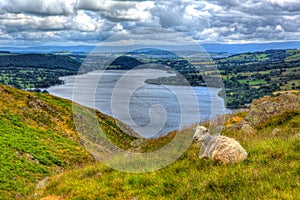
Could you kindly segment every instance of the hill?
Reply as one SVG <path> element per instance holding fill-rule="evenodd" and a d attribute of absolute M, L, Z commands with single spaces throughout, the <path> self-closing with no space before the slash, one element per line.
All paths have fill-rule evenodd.
<path fill-rule="evenodd" d="M 39 181 L 47 177 L 94 162 L 94 158 L 85 150 L 81 144 L 82 142 L 77 133 L 73 120 L 72 105 L 71 101 L 58 98 L 51 95 L 39 93 L 32 93 L 19 90 L 4 85 L 0 85 L 0 182 L 0 199 L 26 199 L 32 196 Z M 111 138 L 114 143 L 119 146 L 126 149 L 134 138 L 124 133 L 116 124 L 116 120 L 99 112 L 96 112 L 98 120 L 106 137 Z M 77 105 L 81 109 L 87 113 L 95 112 L 93 110 Z"/>
<path fill-rule="evenodd" d="M 61 174 L 53 176 L 46 181 L 45 186 L 36 191 L 37 198 L 50 199 L 167 199 L 286 199 L 293 199 L 300 195 L 300 118 L 300 93 L 294 94 L 289 93 L 274 97 L 266 97 L 254 102 L 249 110 L 243 111 L 227 116 L 222 134 L 236 138 L 249 153 L 247 160 L 241 163 L 224 166 L 210 160 L 199 160 L 198 155 L 200 147 L 194 144 L 176 161 L 169 166 L 158 171 L 140 174 L 123 173 L 105 166 L 101 163 L 93 163 L 74 170 L 66 170 Z M 163 137 L 144 141 L 139 148 L 143 152 L 150 152 L 170 142 L 174 136 L 175 132 Z M 182 131 L 195 131 L 189 128 Z"/>
<path fill-rule="evenodd" d="M 114 69 L 129 70 L 134 68 L 138 66 L 143 64 L 143 63 L 134 58 L 127 56 L 121 56 L 117 58 L 110 64 L 109 69 Z"/>
<path fill-rule="evenodd" d="M 2 53 L 0 56 L 0 83 L 13 86 L 17 88 L 23 89 L 32 88 L 46 88 L 57 84 L 61 84 L 63 82 L 59 78 L 60 76 L 75 75 L 81 66 L 80 62 L 66 55 L 42 54 L 18 54 Z"/>
<path fill-rule="evenodd" d="M 37 68 L 58 69 L 63 69 L 67 70 L 76 71 L 79 69 L 80 65 L 80 63 L 79 63 L 67 56 L 56 55 L 52 54 L 4 54 L 6 55 L 1 55 L 0 58 L 1 68 L 13 67 L 32 68 Z"/>

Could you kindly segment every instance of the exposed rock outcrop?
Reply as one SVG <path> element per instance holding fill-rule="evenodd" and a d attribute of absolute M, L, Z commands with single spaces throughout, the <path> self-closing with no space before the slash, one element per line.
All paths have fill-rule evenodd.
<path fill-rule="evenodd" d="M 300 111 L 300 96 L 295 94 L 290 93 L 286 93 L 276 97 L 270 97 L 268 96 L 258 100 L 256 100 L 251 104 L 249 112 L 242 122 L 241 120 L 239 125 L 241 130 L 244 130 L 244 132 L 251 133 L 254 129 L 267 120 L 273 117 L 279 116 L 285 113 L 286 112 L 296 111 Z"/>

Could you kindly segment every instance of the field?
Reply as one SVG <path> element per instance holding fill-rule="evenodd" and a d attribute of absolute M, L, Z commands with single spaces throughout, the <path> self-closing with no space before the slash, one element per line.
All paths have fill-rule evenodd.
<path fill-rule="evenodd" d="M 255 99 L 260 98 L 266 95 L 271 95 L 277 91 L 300 90 L 300 75 L 299 50 L 267 50 L 269 51 L 262 52 L 248 53 L 230 56 L 226 58 L 217 59 L 216 62 L 226 88 L 225 94 L 227 107 L 238 108 L 251 103 Z"/>

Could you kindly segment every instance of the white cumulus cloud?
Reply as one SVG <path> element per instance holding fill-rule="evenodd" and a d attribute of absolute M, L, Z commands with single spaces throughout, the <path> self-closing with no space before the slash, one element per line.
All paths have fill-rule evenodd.
<path fill-rule="evenodd" d="M 68 42 L 93 43 L 107 38 L 115 34 L 129 32 L 134 29 L 147 27 L 164 28 L 176 31 L 194 39 L 199 42 L 241 42 L 289 40 L 299 40 L 300 24 L 300 0 L 171 0 L 132 0 L 128 1 L 104 0 L 0 0 L 0 45 L 16 43 L 29 43 L 33 42 L 44 43 L 51 41 L 66 43 Z"/>

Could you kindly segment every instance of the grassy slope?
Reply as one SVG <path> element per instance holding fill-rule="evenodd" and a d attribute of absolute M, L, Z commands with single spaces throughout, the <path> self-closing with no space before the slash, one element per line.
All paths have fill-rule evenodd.
<path fill-rule="evenodd" d="M 238 129 L 237 124 L 249 113 L 243 112 L 228 116 L 223 134 L 233 137 L 239 141 L 250 154 L 245 162 L 223 166 L 211 160 L 200 160 L 198 157 L 199 147 L 194 143 L 176 162 L 165 168 L 155 172 L 140 174 L 132 174 L 119 172 L 109 168 L 100 163 L 90 164 L 80 169 L 73 170 L 69 170 L 50 179 L 47 186 L 39 191 L 40 196 L 45 197 L 50 197 L 54 199 L 294 199 L 300 196 L 300 135 L 300 110 L 289 114 L 283 114 L 290 117 L 278 116 L 270 119 L 263 123 L 255 133 L 249 134 Z M 174 134 L 173 132 L 169 137 L 159 138 L 161 139 L 147 141 L 141 149 L 148 151 L 169 142 Z M 274 133 L 274 128 L 278 128 L 282 131 Z"/>
<path fill-rule="evenodd" d="M 65 100 L 49 95 L 37 93 L 31 93 L 22 91 L 6 86 L 0 85 L 0 183 L 0 199 L 11 199 L 28 197 L 33 194 L 35 188 L 39 181 L 46 177 L 56 174 L 68 169 L 72 169 L 85 164 L 95 162 L 92 157 L 80 144 L 79 138 L 75 130 L 75 126 L 72 117 L 72 105 L 71 101 Z M 114 137 L 114 142 L 125 149 L 132 138 L 123 133 L 116 125 L 115 120 L 98 112 L 98 119 L 108 137 Z M 91 113 L 91 110 L 83 107 L 81 109 Z M 120 143 L 126 140 L 127 143 Z"/>

